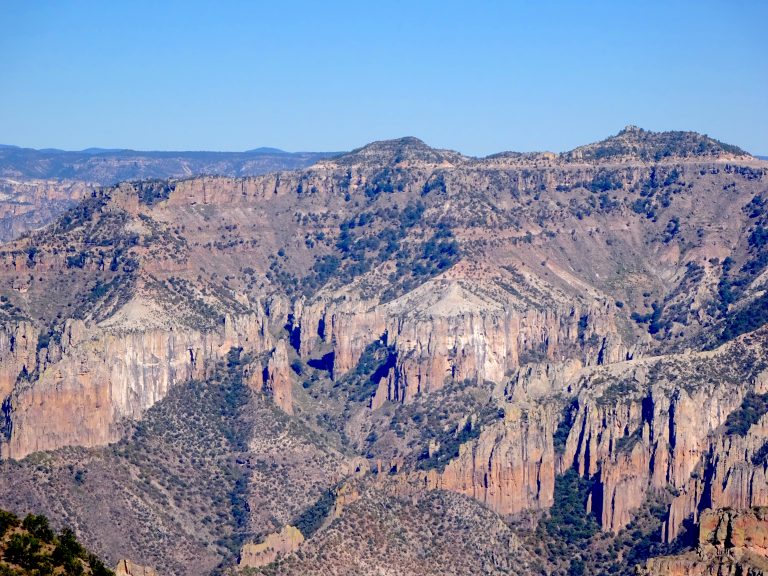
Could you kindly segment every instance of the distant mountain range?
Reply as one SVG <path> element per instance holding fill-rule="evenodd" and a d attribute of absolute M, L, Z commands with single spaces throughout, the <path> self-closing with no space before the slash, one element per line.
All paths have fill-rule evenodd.
<path fill-rule="evenodd" d="M 241 152 L 177 151 L 139 151 L 124 149 L 89 148 L 81 151 L 67 151 L 56 149 L 32 149 L 0 144 L 0 177 L 23 180 L 38 179 L 74 180 L 109 186 L 120 181 L 154 178 L 181 178 L 204 174 L 231 176 L 251 176 L 279 170 L 288 170 L 305 168 L 319 160 L 337 155 L 331 152 L 287 152 L 274 148 L 263 147 Z"/>

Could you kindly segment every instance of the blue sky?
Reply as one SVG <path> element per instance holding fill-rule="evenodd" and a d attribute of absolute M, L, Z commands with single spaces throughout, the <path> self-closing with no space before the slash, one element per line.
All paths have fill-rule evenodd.
<path fill-rule="evenodd" d="M 184 150 L 241 150 L 270 145 L 288 150 L 345 150 L 379 139 L 414 135 L 433 145 L 480 156 L 503 150 L 564 150 L 611 135 L 630 123 L 654 130 L 697 130 L 757 153 L 768 154 L 768 3 L 764 0 L 628 1 L 431 1 L 351 2 L 286 0 L 262 2 L 0 0 L 0 142 L 25 146 L 76 149 L 94 146 Z"/>

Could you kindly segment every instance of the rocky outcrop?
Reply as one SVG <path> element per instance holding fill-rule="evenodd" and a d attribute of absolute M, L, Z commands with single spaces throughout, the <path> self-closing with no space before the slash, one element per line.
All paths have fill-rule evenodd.
<path fill-rule="evenodd" d="M 574 356 L 585 365 L 595 365 L 620 361 L 637 354 L 637 349 L 628 347 L 619 335 L 609 306 L 586 308 L 570 306 L 543 308 L 527 308 L 510 294 L 497 291 L 493 298 L 476 295 L 461 278 L 447 277 L 421 287 L 402 299 L 383 305 L 360 303 L 333 305 L 323 302 L 295 307 L 294 322 L 300 336 L 299 352 L 306 357 L 323 344 L 333 348 L 333 375 L 341 375 L 353 369 L 367 345 L 383 336 L 396 352 L 396 364 L 387 382 L 386 399 L 395 402 L 409 402 L 419 394 L 439 390 L 448 381 L 476 380 L 502 383 L 524 363 L 537 359 L 563 360 Z M 377 394 L 376 405 L 381 405 L 383 394 Z M 461 277 L 461 269 L 451 273 Z"/>
<path fill-rule="evenodd" d="M 119 561 L 115 569 L 115 576 L 158 576 L 157 571 L 152 568 L 140 565 L 125 559 Z"/>
<path fill-rule="evenodd" d="M 442 471 L 432 470 L 424 474 L 423 483 L 427 489 L 442 489 L 470 496 L 480 501 L 499 514 L 508 515 L 530 509 L 545 509 L 550 507 L 553 501 L 555 474 L 555 461 L 552 440 L 554 425 L 554 415 L 545 407 L 535 407 L 525 410 L 509 405 L 504 421 L 493 425 L 482 431 L 478 440 L 460 445 L 458 457 L 450 461 Z"/>
<path fill-rule="evenodd" d="M 258 314 L 241 317 L 228 317 L 218 331 L 208 333 L 189 329 L 134 331 L 102 330 L 78 320 L 66 320 L 59 342 L 51 339 L 46 347 L 38 347 L 39 332 L 26 325 L 19 325 L 13 334 L 0 339 L 0 363 L 4 382 L 15 381 L 13 390 L 5 399 L 5 440 L 2 446 L 2 457 L 19 459 L 35 451 L 48 450 L 68 445 L 95 446 L 115 441 L 121 436 L 123 419 L 139 419 L 144 411 L 163 398 L 173 384 L 193 378 L 202 378 L 215 360 L 222 357 L 234 346 L 261 351 L 271 343 L 271 336 L 264 329 L 264 319 Z"/>
<path fill-rule="evenodd" d="M 27 231 L 44 226 L 89 193 L 93 186 L 86 181 L 73 181 L 0 178 L 0 241 L 7 241 L 20 236 Z M 0 172 L 4 171 L 0 160 Z"/>
<path fill-rule="evenodd" d="M 748 392 L 762 393 L 765 389 L 766 372 L 755 372 L 764 364 L 755 357 L 755 352 L 734 344 L 713 353 L 674 356 L 660 360 L 634 362 L 599 370 L 581 384 L 582 390 L 578 397 L 578 412 L 566 444 L 562 462 L 564 467 L 574 465 L 582 476 L 596 480 L 591 505 L 605 529 L 616 531 L 626 525 L 649 489 L 670 491 L 673 497 L 665 530 L 667 540 L 675 539 L 685 519 L 696 519 L 700 508 L 731 506 L 740 508 L 768 504 L 764 458 L 756 457 L 768 438 L 764 417 L 751 426 L 745 437 L 722 429 L 728 416 L 738 409 Z"/>
<path fill-rule="evenodd" d="M 260 543 L 251 543 L 245 544 L 241 550 L 239 561 L 240 568 L 258 568 L 271 563 L 281 557 L 296 551 L 304 541 L 304 537 L 298 529 L 287 524 L 280 532 L 270 534 Z"/>
<path fill-rule="evenodd" d="M 697 551 L 674 556 L 659 557 L 650 560 L 636 571 L 638 576 L 735 576 L 739 575 L 760 576 L 768 573 L 768 511 L 764 507 L 744 510 L 707 510 L 702 512 L 699 522 L 699 535 Z"/>
<path fill-rule="evenodd" d="M 528 509 L 549 508 L 553 500 L 555 477 L 572 467 L 594 485 L 587 505 L 605 530 L 616 532 L 627 525 L 651 491 L 672 493 L 664 534 L 668 542 L 676 538 L 685 520 L 698 520 L 698 511 L 707 506 L 743 508 L 768 505 L 765 452 L 768 444 L 768 414 L 751 425 L 744 437 L 723 427 L 730 415 L 737 411 L 748 393 L 765 393 L 768 372 L 759 371 L 764 364 L 756 359 L 755 350 L 737 344 L 712 352 L 630 361 L 602 367 L 582 367 L 579 362 L 527 366 L 506 386 L 505 420 L 485 426 L 476 438 L 461 445 L 456 456 L 442 468 L 415 475 L 426 489 L 444 489 L 471 496 L 505 516 Z M 429 456 L 441 449 L 438 444 L 430 443 Z M 566 399 L 570 390 L 577 394 L 570 405 Z"/>
<path fill-rule="evenodd" d="M 286 343 L 285 340 L 280 340 L 271 354 L 264 370 L 264 380 L 263 384 L 264 388 L 272 397 L 275 403 L 288 414 L 293 414 L 292 385 L 293 381 L 292 372 L 289 363 Z"/>

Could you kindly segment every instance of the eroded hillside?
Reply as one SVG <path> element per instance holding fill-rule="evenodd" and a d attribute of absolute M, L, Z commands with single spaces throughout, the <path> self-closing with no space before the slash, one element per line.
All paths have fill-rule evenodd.
<path fill-rule="evenodd" d="M 53 149 L 39 150 L 0 145 L 0 240 L 7 241 L 17 238 L 28 231 L 37 229 L 51 222 L 94 190 L 105 185 L 110 186 L 122 181 L 144 180 L 154 178 L 178 178 L 206 174 L 233 176 L 251 176 L 281 170 L 305 168 L 318 160 L 333 155 L 326 153 L 290 153 L 275 149 L 263 148 L 240 153 L 222 152 L 142 152 L 130 150 L 112 150 L 92 149 L 79 152 L 71 152 Z"/>
<path fill-rule="evenodd" d="M 403 558 L 439 558 L 460 541 L 467 547 L 465 571 L 604 574 L 612 562 L 619 571 L 684 545 L 685 534 L 704 508 L 767 506 L 765 416 L 768 412 L 764 283 L 768 252 L 766 164 L 735 148 L 694 133 L 653 133 L 630 127 L 610 139 L 563 154 L 499 154 L 482 160 L 431 148 L 413 138 L 377 143 L 301 170 L 242 179 L 214 177 L 122 184 L 96 192 L 48 228 L 4 246 L 0 258 L 0 384 L 4 412 L 2 455 L 6 459 L 0 503 L 32 507 L 77 525 L 88 542 L 114 560 L 123 556 L 176 574 L 234 565 L 238 546 L 298 524 L 305 541 L 268 573 L 374 573 L 385 565 L 387 545 L 406 552 Z M 227 365 L 244 383 L 234 401 L 236 428 L 223 421 L 205 435 L 195 429 L 222 409 L 190 399 L 215 394 Z M 90 493 L 77 484 L 73 470 L 84 470 L 85 487 L 126 494 L 117 530 L 86 510 Z M 405 517 L 443 523 L 445 506 L 458 514 L 431 537 L 386 532 Z M 486 551 L 460 534 L 498 525 Z M 344 550 L 368 534 L 370 552 L 356 565 Z M 628 530 L 649 544 L 640 550 L 623 539 Z M 509 560 L 510 548 L 520 547 L 521 565 Z M 552 520 L 565 503 L 575 512 Z M 222 497 L 231 499 L 229 511 L 220 517 Z M 214 491 L 205 482 L 223 474 Z"/>

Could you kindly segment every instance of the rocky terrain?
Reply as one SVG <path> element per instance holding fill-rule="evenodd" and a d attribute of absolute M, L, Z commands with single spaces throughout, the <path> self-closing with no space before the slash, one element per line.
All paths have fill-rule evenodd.
<path fill-rule="evenodd" d="M 742 574 L 756 575 L 768 573 L 768 558 L 766 558 L 768 527 L 765 508 L 755 508 L 742 511 L 726 510 L 716 511 L 708 510 L 703 512 L 700 519 L 698 545 L 696 551 L 678 555 L 653 558 L 637 571 L 639 576 L 654 576 L 660 574 L 670 575 L 723 576 Z"/>
<path fill-rule="evenodd" d="M 480 159 L 429 147 L 414 137 L 375 143 L 304 169 L 244 178 L 212 177 L 125 183 L 96 190 L 49 226 L 0 248 L 0 389 L 3 399 L 0 504 L 15 511 L 34 510 L 71 527 L 112 565 L 124 558 L 168 575 L 236 571 L 269 574 L 617 574 L 668 569 L 650 558 L 691 553 L 710 510 L 768 506 L 768 388 L 766 267 L 768 263 L 768 163 L 706 136 L 685 132 L 654 133 L 629 126 L 614 137 L 561 154 L 503 153 Z"/>
<path fill-rule="evenodd" d="M 261 148 L 239 153 L 217 152 L 142 152 L 130 150 L 92 149 L 76 152 L 53 149 L 39 150 L 0 145 L 0 240 L 7 241 L 49 223 L 92 191 L 103 185 L 112 185 L 121 181 L 157 178 L 187 178 L 203 174 L 212 174 L 228 176 L 251 176 L 281 170 L 302 168 L 333 154 L 323 153 L 289 153 L 269 148 Z"/>

